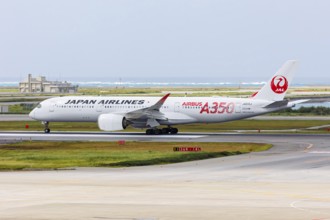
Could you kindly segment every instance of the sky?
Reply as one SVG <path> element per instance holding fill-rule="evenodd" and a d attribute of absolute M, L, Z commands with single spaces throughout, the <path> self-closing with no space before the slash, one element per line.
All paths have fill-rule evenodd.
<path fill-rule="evenodd" d="M 260 79 L 264 81 L 271 77 L 287 59 L 296 59 L 300 62 L 296 78 L 330 83 L 330 12 L 330 0 L 244 0 L 239 1 L 227 0 L 60 0 L 53 1 L 41 0 L 0 0 L 0 81 L 9 80 L 21 80 L 29 73 L 46 76 L 52 80 L 56 79 L 82 81 L 120 79 L 124 80 L 132 78 L 144 80 L 158 78 L 164 81 L 168 79 L 195 80 L 233 79 L 240 80 Z"/>

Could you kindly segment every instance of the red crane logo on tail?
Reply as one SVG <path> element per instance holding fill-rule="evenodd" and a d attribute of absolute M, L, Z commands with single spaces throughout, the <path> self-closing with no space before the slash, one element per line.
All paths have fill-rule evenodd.
<path fill-rule="evenodd" d="M 274 77 L 273 78 L 271 82 L 271 88 L 275 93 L 280 94 L 281 94 L 287 91 L 288 87 L 288 82 L 287 80 L 284 76 L 278 75 Z"/>

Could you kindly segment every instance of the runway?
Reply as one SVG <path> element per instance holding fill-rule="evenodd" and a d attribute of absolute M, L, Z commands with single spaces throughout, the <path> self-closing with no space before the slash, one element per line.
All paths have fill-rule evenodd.
<path fill-rule="evenodd" d="M 171 136 L 148 136 L 137 133 L 126 134 L 118 133 L 53 133 L 49 135 L 40 133 L 15 133 L 1 133 L 0 139 L 4 139 L 6 134 L 23 138 L 37 138 L 46 137 L 50 140 L 56 138 L 61 140 L 66 137 L 83 140 L 104 140 L 113 141 L 123 139 L 141 141 L 190 141 L 203 143 L 208 141 L 229 142 L 266 142 L 275 145 L 269 151 L 222 158 L 168 165 L 125 168 L 81 168 L 73 170 L 50 171 L 14 172 L 0 172 L 0 219 L 142 219 L 277 219 L 330 219 L 330 158 L 329 135 L 289 134 L 226 134 L 188 133 Z"/>
<path fill-rule="evenodd" d="M 205 135 L 184 134 L 176 135 L 145 135 L 145 133 L 128 133 L 130 132 L 124 133 L 115 133 L 93 132 L 54 132 L 47 134 L 40 132 L 0 132 L 0 138 L 7 140 L 27 140 L 50 141 L 56 141 L 60 140 L 63 141 L 116 141 L 120 140 L 143 141 L 155 141 L 184 140 L 186 141 L 190 139 L 200 138 Z"/>
<path fill-rule="evenodd" d="M 52 132 L 48 134 L 41 132 L 11 131 L 0 131 L 0 140 L 15 140 L 22 141 L 20 140 L 51 141 L 117 141 L 121 140 L 134 141 L 166 141 L 168 142 L 173 141 L 196 142 L 249 142 L 276 143 L 279 141 L 283 141 L 283 138 L 294 141 L 298 139 L 307 141 L 311 139 L 325 139 L 330 138 L 330 135 L 326 134 L 298 134 L 292 133 L 284 134 L 258 133 L 254 134 L 231 132 L 212 133 L 202 132 L 184 132 L 174 135 L 147 135 L 143 132 L 77 132 Z"/>

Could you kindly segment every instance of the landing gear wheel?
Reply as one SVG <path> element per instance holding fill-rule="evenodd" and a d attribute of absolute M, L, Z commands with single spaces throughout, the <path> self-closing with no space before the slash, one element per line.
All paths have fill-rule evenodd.
<path fill-rule="evenodd" d="M 49 124 L 49 122 L 47 121 L 41 123 L 45 126 L 44 132 L 46 133 L 50 133 Z"/>
<path fill-rule="evenodd" d="M 152 133 L 152 129 L 147 129 L 146 132 L 147 135 L 151 135 Z"/>
<path fill-rule="evenodd" d="M 154 134 L 157 135 L 161 134 L 163 132 L 161 130 L 156 128 L 155 130 L 154 128 Z"/>
<path fill-rule="evenodd" d="M 155 135 L 153 134 L 158 135 L 162 134 L 162 130 L 157 128 L 153 128 L 151 129 L 147 129 L 146 132 L 147 135 Z"/>
<path fill-rule="evenodd" d="M 151 128 L 153 129 L 147 129 L 146 132 L 147 135 L 151 135 L 156 134 L 154 135 L 167 134 L 176 134 L 178 133 L 178 129 L 176 128 L 164 128 L 160 129 L 156 128 Z"/>
<path fill-rule="evenodd" d="M 170 133 L 170 129 L 168 128 L 162 128 L 161 132 L 162 130 L 162 134 L 169 134 Z"/>
<path fill-rule="evenodd" d="M 178 133 L 178 129 L 176 128 L 170 128 L 170 133 L 173 134 L 177 134 Z"/>

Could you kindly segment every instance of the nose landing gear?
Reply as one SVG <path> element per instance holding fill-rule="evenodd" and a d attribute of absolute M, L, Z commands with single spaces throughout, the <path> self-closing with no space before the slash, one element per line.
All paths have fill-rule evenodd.
<path fill-rule="evenodd" d="M 49 124 L 49 122 L 47 121 L 43 121 L 42 123 L 44 126 L 45 127 L 44 130 L 45 133 L 50 133 Z"/>

